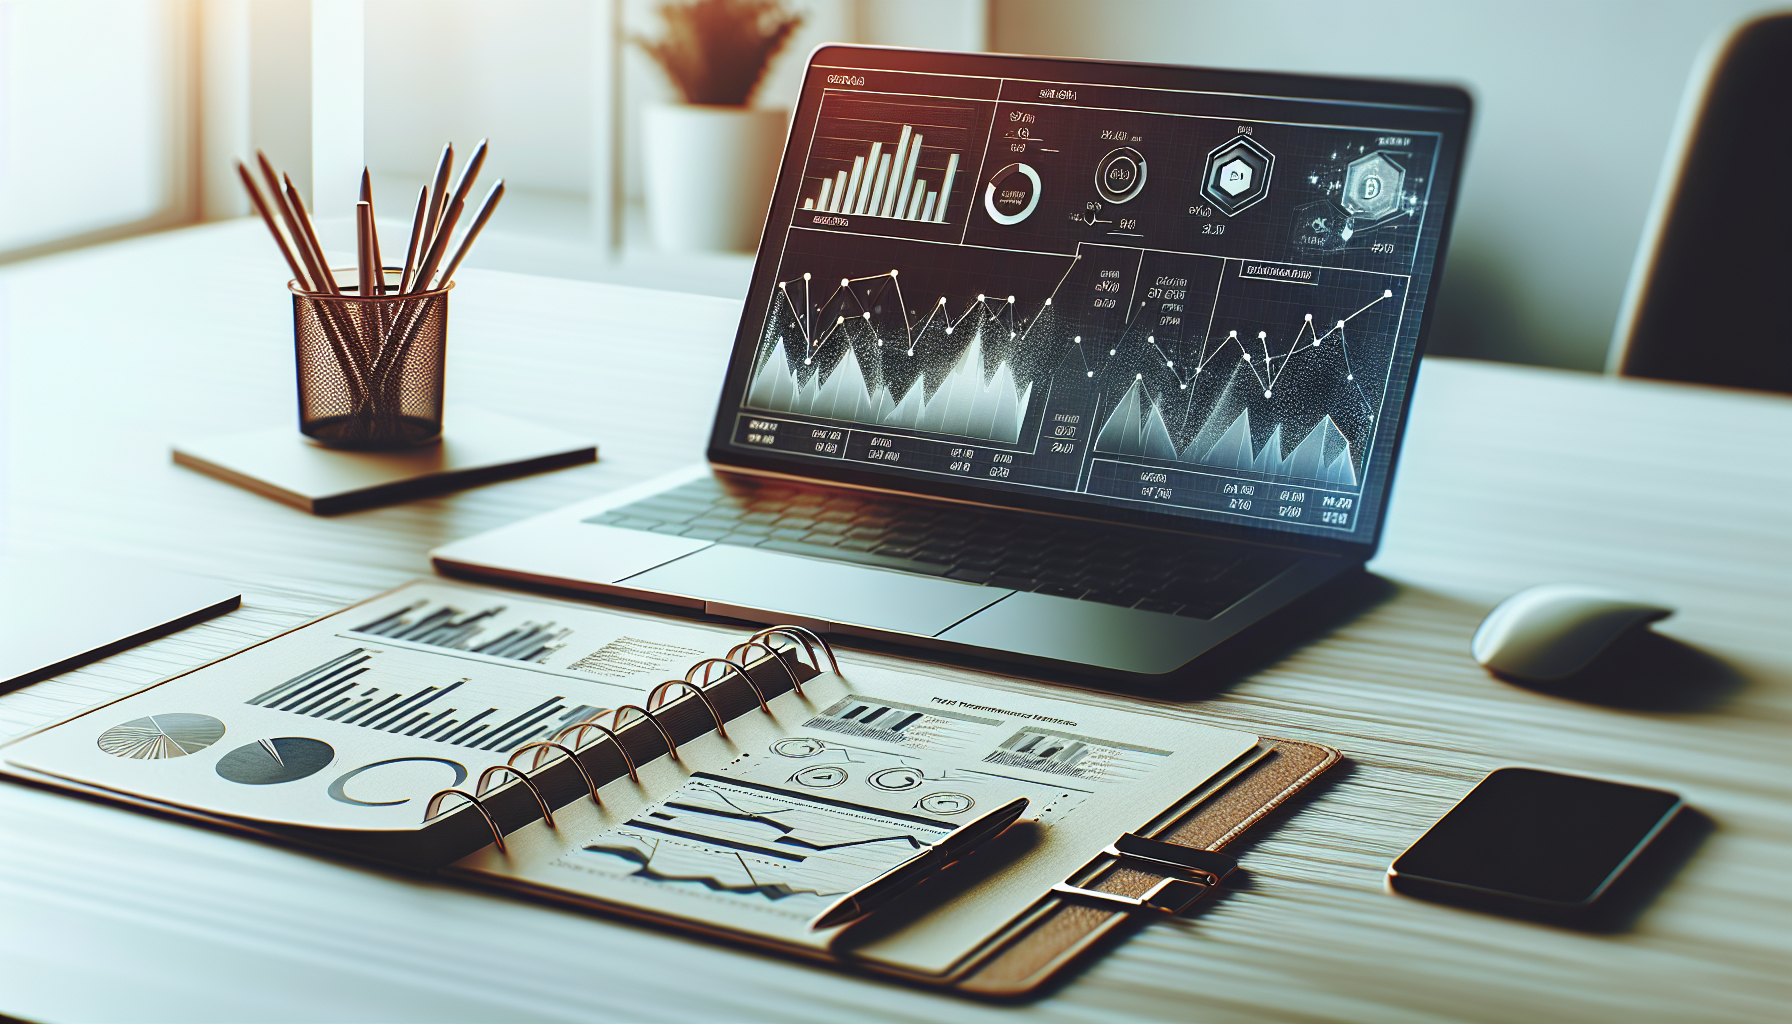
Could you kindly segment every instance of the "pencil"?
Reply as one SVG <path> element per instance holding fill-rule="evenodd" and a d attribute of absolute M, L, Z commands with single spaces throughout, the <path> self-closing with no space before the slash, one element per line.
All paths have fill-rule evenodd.
<path fill-rule="evenodd" d="M 405 294 L 417 294 L 434 288 L 437 267 L 441 264 L 453 231 L 464 209 L 465 194 L 482 163 L 486 144 L 483 140 L 464 168 L 453 198 L 446 206 L 415 276 Z M 419 303 L 415 308 L 407 311 L 408 315 L 396 329 L 397 342 L 388 341 L 375 365 L 375 375 L 392 371 L 407 355 L 420 325 L 425 303 Z"/>
<path fill-rule="evenodd" d="M 463 167 L 461 175 L 456 184 L 451 203 L 464 203 L 482 167 L 487 151 L 489 139 L 481 139 L 467 162 Z"/>
<path fill-rule="evenodd" d="M 440 276 L 440 282 L 444 287 L 452 278 L 454 273 L 469 251 L 474 241 L 495 210 L 505 191 L 504 181 L 500 179 L 493 187 L 481 204 L 472 224 L 463 236 L 454 256 Z"/>
<path fill-rule="evenodd" d="M 332 295 L 340 295 L 340 289 L 328 267 L 314 225 L 299 193 L 288 174 L 282 177 L 288 204 L 299 233 L 314 254 L 320 268 L 319 273 L 322 290 Z"/>
<path fill-rule="evenodd" d="M 369 246 L 373 267 L 373 290 L 371 294 L 378 295 L 385 295 L 384 266 L 377 231 L 377 218 L 374 206 L 370 176 L 370 171 L 364 167 L 361 199 L 368 204 Z"/>
<path fill-rule="evenodd" d="M 312 295 L 340 294 L 329 272 L 315 238 L 303 229 L 309 224 L 294 213 L 293 206 L 297 205 L 302 213 L 303 208 L 289 178 L 285 178 L 286 192 L 281 189 L 281 177 L 263 152 L 257 150 L 257 160 L 304 264 L 309 270 L 310 282 L 302 282 Z M 362 369 L 356 360 L 356 346 L 350 345 L 348 339 L 354 333 L 337 322 L 335 310 L 327 303 L 318 303 L 317 310 L 320 324 L 357 402 L 364 400 L 365 388 L 362 379 Z"/>
<path fill-rule="evenodd" d="M 301 288 L 310 291 L 310 283 L 306 274 L 274 219 L 266 201 L 256 186 L 251 173 L 239 159 L 235 165 L 256 210 L 273 236 L 282 255 Z"/>
<path fill-rule="evenodd" d="M 505 191 L 504 181 L 500 178 L 482 202 L 471 225 L 463 235 L 452 259 L 436 281 L 431 283 L 426 275 L 419 278 L 414 290 L 425 291 L 433 287 L 445 287 L 451 282 L 455 271 L 468 254 L 474 242 L 492 216 Z M 404 329 L 397 331 L 399 341 L 388 343 L 376 360 L 374 373 L 377 377 L 390 373 L 408 354 L 420 322 L 419 316 L 414 313 L 406 323 Z M 458 217 L 460 206 L 458 200 L 451 209 L 448 221 L 449 225 Z M 439 237 L 445 240 L 448 234 L 445 230 Z"/>
<path fill-rule="evenodd" d="M 446 248 L 453 230 L 464 208 L 466 196 L 479 172 L 486 154 L 488 140 L 482 140 L 464 166 L 453 195 L 432 239 L 427 256 L 414 288 L 426 290 L 432 285 L 436 270 L 446 252 Z"/>
<path fill-rule="evenodd" d="M 411 279 L 421 247 L 425 225 L 425 217 L 427 213 L 429 190 L 427 185 L 420 187 L 407 254 L 401 273 L 399 288 L 401 294 L 409 290 Z"/>
<path fill-rule="evenodd" d="M 449 205 L 443 216 L 442 221 L 432 240 L 429 250 L 420 266 L 417 278 L 413 282 L 412 293 L 427 290 L 444 255 L 449 238 L 461 214 L 464 204 L 458 199 Z"/>
<path fill-rule="evenodd" d="M 321 255 L 313 251 L 293 212 L 282 188 L 280 177 L 263 151 L 257 150 L 257 159 L 279 212 L 292 238 L 293 244 L 309 273 L 308 290 L 318 294 L 328 294 L 332 292 L 333 281 L 323 272 Z"/>
<path fill-rule="evenodd" d="M 429 190 L 429 206 L 425 236 L 420 248 L 426 250 L 434 238 L 436 230 L 444 211 L 448 192 L 448 183 L 453 161 L 453 143 L 444 144 Z"/>
<path fill-rule="evenodd" d="M 442 224 L 433 239 L 428 253 L 423 260 L 408 294 L 414 295 L 426 291 L 442 258 L 450 234 L 462 211 L 462 204 L 458 201 L 449 205 L 443 217 Z M 375 362 L 375 375 L 381 375 L 390 371 L 403 360 L 420 325 L 428 302 L 419 302 L 406 311 L 406 316 L 397 330 L 400 340 L 383 345 L 380 357 Z M 387 352 L 392 353 L 392 358 L 387 358 Z"/>
<path fill-rule="evenodd" d="M 372 255 L 370 220 L 371 206 L 365 201 L 357 201 L 355 209 L 356 243 L 357 261 L 357 295 L 361 298 L 371 297 L 374 293 L 374 274 L 375 270 Z"/>
<path fill-rule="evenodd" d="M 323 259 L 323 251 L 309 214 L 297 189 L 289 175 L 283 175 L 282 180 L 285 188 L 287 201 L 307 243 L 316 254 L 322 268 L 322 279 L 328 289 L 325 295 L 340 296 L 341 290 Z M 348 379 L 359 386 L 358 378 L 364 379 L 367 371 L 368 349 L 351 323 L 335 323 L 335 328 L 342 336 L 339 342 L 338 358 Z M 325 322 L 332 322 L 338 310 L 333 303 L 319 303 L 320 315 Z"/>

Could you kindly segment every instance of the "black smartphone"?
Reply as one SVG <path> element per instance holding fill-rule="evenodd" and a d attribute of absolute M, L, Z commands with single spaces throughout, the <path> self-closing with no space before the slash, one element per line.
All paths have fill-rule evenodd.
<path fill-rule="evenodd" d="M 1519 915 L 1572 922 L 1586 917 L 1621 874 L 1666 827 L 1685 804 L 1672 792 L 1527 768 L 1502 768 L 1492 772 L 1388 868 L 1389 886 L 1401 893 Z"/>

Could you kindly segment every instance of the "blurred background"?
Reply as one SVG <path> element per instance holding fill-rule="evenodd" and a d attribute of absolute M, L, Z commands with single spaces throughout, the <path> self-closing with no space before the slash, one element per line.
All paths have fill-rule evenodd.
<path fill-rule="evenodd" d="M 654 249 L 643 216 L 641 110 L 675 98 L 663 74 L 628 38 L 659 32 L 658 4 L 649 0 L 0 0 L 0 263 L 123 237 L 249 214 L 230 162 L 264 148 L 321 210 L 326 241 L 344 246 L 355 184 L 363 162 L 373 170 L 384 230 L 407 231 L 410 201 L 448 139 L 464 153 L 482 136 L 492 140 L 484 181 L 505 177 L 510 192 L 470 265 L 740 297 L 747 287 L 751 255 L 719 252 L 671 254 Z M 1479 105 L 1431 351 L 1588 370 L 1600 369 L 1686 85 L 1706 46 L 1739 21 L 1773 5 L 1743 0 L 1362 0 L 1349 4 L 1299 0 L 787 0 L 805 19 L 753 102 L 780 109 L 793 103 L 806 52 L 823 41 L 844 41 L 1457 82 L 1472 90 Z"/>

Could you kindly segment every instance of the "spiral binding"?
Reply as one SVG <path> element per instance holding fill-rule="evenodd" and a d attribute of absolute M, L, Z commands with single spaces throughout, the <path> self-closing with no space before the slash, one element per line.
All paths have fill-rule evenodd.
<path fill-rule="evenodd" d="M 681 762 L 678 750 L 678 745 L 666 728 L 652 712 L 637 705 L 626 704 L 618 707 L 612 713 L 612 728 L 620 730 L 624 727 L 623 713 L 627 711 L 637 711 L 648 720 L 660 734 L 667 748 L 668 754 L 674 762 Z"/>
<path fill-rule="evenodd" d="M 516 751 L 507 759 L 507 763 L 514 765 L 517 756 L 532 749 L 537 750 L 533 769 L 540 769 L 542 755 L 539 748 L 547 748 L 561 751 L 571 759 L 574 766 L 584 779 L 593 802 L 601 806 L 601 798 L 596 784 L 589 771 L 578 758 L 572 749 L 553 741 L 537 741 L 525 745 Z"/>
<path fill-rule="evenodd" d="M 650 707 L 657 706 L 663 707 L 665 703 L 665 696 L 668 687 L 681 686 L 689 693 L 699 698 L 711 715 L 716 724 L 716 732 L 723 737 L 727 737 L 724 721 L 718 710 L 710 699 L 698 685 L 682 679 L 674 679 L 660 684 L 649 693 L 647 703 Z M 672 750 L 674 760 L 678 759 L 675 750 Z"/>
<path fill-rule="evenodd" d="M 771 713 L 763 692 L 743 666 L 728 658 L 707 658 L 693 665 L 684 676 L 684 681 L 688 683 L 700 667 L 703 671 L 703 679 L 701 685 L 710 685 L 710 668 L 715 664 L 721 664 L 738 676 L 754 693 L 762 710 L 767 714 Z M 795 674 L 777 653 L 773 651 L 773 658 L 787 670 L 794 681 Z"/>
<path fill-rule="evenodd" d="M 721 660 L 731 665 L 736 663 L 738 653 L 757 647 L 767 652 L 786 672 L 791 682 L 793 691 L 802 696 L 801 682 L 796 673 L 784 659 L 779 652 L 766 643 L 755 640 L 749 640 L 730 649 L 725 659 L 709 659 L 710 661 Z M 770 713 L 762 692 L 743 671 L 743 676 L 753 688 L 755 693 L 759 697 L 762 710 Z M 705 682 L 709 681 L 707 666 L 705 672 Z M 692 666 L 693 673 L 697 666 Z M 686 678 L 690 675 L 688 671 Z"/>
<path fill-rule="evenodd" d="M 425 823 L 437 816 L 441 810 L 441 805 L 445 798 L 452 795 L 457 795 L 466 799 L 477 809 L 488 825 L 494 837 L 494 843 L 500 852 L 506 852 L 503 834 L 495 819 L 484 805 L 484 801 L 479 796 L 457 788 L 450 788 L 439 791 L 433 795 L 426 808 L 424 819 Z"/>
<path fill-rule="evenodd" d="M 536 782 L 525 772 L 509 764 L 493 765 L 483 771 L 479 777 L 475 790 L 476 795 L 483 796 L 492 777 L 501 772 L 513 775 L 526 786 L 535 797 L 541 809 L 544 820 L 550 828 L 555 825 L 550 809 Z"/>
<path fill-rule="evenodd" d="M 639 783 L 638 765 L 619 735 L 625 712 L 637 712 L 658 731 L 672 760 L 679 761 L 678 745 L 657 715 L 672 701 L 665 696 L 671 687 L 684 687 L 687 696 L 698 697 L 715 721 L 717 734 L 726 737 L 725 721 L 705 690 L 734 674 L 751 689 L 762 711 L 772 713 L 762 689 L 752 678 L 742 654 L 756 648 L 764 651 L 787 672 L 794 692 L 802 696 L 801 679 L 772 642 L 780 638 L 800 646 L 817 675 L 822 671 L 816 648 L 826 655 L 832 672 L 839 674 L 838 661 L 830 645 L 814 632 L 799 626 L 777 626 L 758 631 L 728 651 L 725 658 L 707 658 L 691 666 L 684 678 L 665 681 L 649 692 L 645 707 L 629 704 L 607 712 L 611 720 L 609 727 L 592 720 L 575 723 L 556 731 L 549 740 L 528 743 L 512 753 L 505 764 L 491 766 L 481 773 L 472 792 L 457 787 L 440 790 L 429 799 L 423 818 L 426 823 L 441 814 L 446 798 L 457 795 L 475 808 L 487 824 L 499 853 L 508 852 L 503 833 L 485 801 L 490 781 L 499 774 L 511 774 L 529 789 L 540 809 L 543 821 L 550 827 L 556 827 L 546 799 L 531 773 L 542 769 L 545 751 L 552 749 L 570 758 L 584 780 L 593 802 L 602 805 L 595 780 L 578 756 L 587 729 L 600 731 L 620 753 L 632 782 Z M 527 770 L 516 765 L 518 756 L 534 750 L 533 764 Z M 727 669 L 718 680 L 710 680 L 711 668 L 718 663 Z M 704 677 L 699 681 L 691 679 L 701 670 Z"/>
<path fill-rule="evenodd" d="M 581 735 L 573 740 L 575 748 L 581 739 L 583 731 L 587 729 L 596 729 L 604 733 L 613 743 L 625 762 L 631 781 L 639 783 L 638 771 L 632 756 L 615 732 L 594 721 L 585 721 L 568 726 L 556 732 L 553 738 L 556 742 L 566 737 L 568 733 L 577 733 Z"/>
<path fill-rule="evenodd" d="M 819 674 L 820 666 L 814 648 L 811 644 L 818 645 L 828 658 L 832 672 L 836 675 L 840 675 L 839 666 L 835 655 L 830 645 L 815 633 L 801 626 L 783 625 L 761 630 L 751 635 L 748 642 L 762 641 L 771 636 L 780 635 L 795 640 L 802 645 L 809 657 L 812 665 Z"/>

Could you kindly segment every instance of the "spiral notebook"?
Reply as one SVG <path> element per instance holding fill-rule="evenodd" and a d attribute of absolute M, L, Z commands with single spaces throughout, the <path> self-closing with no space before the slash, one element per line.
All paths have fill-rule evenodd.
<path fill-rule="evenodd" d="M 12 742 L 0 751 L 8 776 L 271 839 L 314 847 L 911 981 L 993 996 L 1025 994 L 1115 930 L 1162 913 L 1181 912 L 1223 881 L 1226 844 L 1338 759 L 1332 749 L 1259 737 L 1142 709 L 1119 709 L 933 677 L 921 666 L 843 662 L 822 638 L 795 626 L 753 632 L 420 580 Z M 863 919 L 823 929 L 814 922 L 832 902 L 902 866 L 983 813 L 1023 797 L 1029 806 L 1019 822 Z"/>

